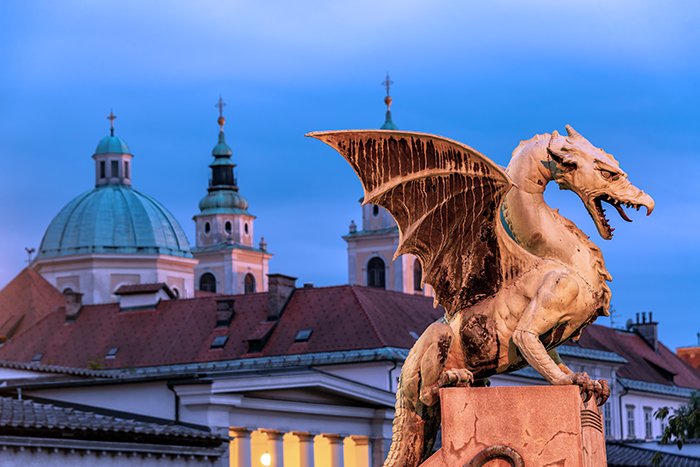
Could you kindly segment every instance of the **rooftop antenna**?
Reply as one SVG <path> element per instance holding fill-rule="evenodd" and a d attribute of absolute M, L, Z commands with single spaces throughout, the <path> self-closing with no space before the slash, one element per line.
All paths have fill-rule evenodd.
<path fill-rule="evenodd" d="M 25 250 L 27 254 L 27 264 L 30 264 L 32 260 L 32 254 L 36 251 L 35 248 L 29 247 L 25 247 Z"/>

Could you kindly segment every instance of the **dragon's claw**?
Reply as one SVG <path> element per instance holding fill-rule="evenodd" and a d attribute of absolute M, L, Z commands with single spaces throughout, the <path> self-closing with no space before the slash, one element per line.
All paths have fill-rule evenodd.
<path fill-rule="evenodd" d="M 597 380 L 592 380 L 587 373 L 583 372 L 571 374 L 572 384 L 579 385 L 584 404 L 594 397 L 597 405 L 602 406 L 607 400 L 610 394 L 609 384 L 605 379 Z"/>
<path fill-rule="evenodd" d="M 438 387 L 453 386 L 463 387 L 472 385 L 474 379 L 473 374 L 468 370 L 463 368 L 461 369 L 452 369 L 443 371 L 439 378 L 438 383 Z"/>

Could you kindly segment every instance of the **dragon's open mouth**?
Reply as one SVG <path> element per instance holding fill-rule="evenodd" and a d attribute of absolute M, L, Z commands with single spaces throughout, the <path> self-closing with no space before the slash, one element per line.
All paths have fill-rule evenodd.
<path fill-rule="evenodd" d="M 622 201 L 615 199 L 607 194 L 603 194 L 593 199 L 593 204 L 595 208 L 595 216 L 592 216 L 596 222 L 603 237 L 608 239 L 612 237 L 615 229 L 609 225 L 609 220 L 605 215 L 605 210 L 603 207 L 603 201 L 615 207 L 621 218 L 628 222 L 633 222 L 626 213 L 623 207 L 632 208 L 636 209 L 637 211 L 643 206 L 647 207 L 647 216 L 651 213 L 649 206 L 642 204 L 626 201 Z"/>

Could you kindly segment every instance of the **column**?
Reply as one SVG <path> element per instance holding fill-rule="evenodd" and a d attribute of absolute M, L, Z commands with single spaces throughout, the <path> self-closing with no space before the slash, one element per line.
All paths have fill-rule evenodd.
<path fill-rule="evenodd" d="M 279 431 L 275 430 L 264 430 L 267 436 L 268 442 L 268 446 L 270 446 L 271 463 L 271 467 L 283 467 L 284 462 L 283 439 L 283 433 Z"/>
<path fill-rule="evenodd" d="M 373 464 L 371 464 L 371 459 L 369 445 L 369 437 L 365 436 L 350 436 L 355 445 L 355 453 L 357 465 L 356 467 L 368 467 Z"/>
<path fill-rule="evenodd" d="M 235 453 L 232 457 L 234 467 L 249 467 L 252 465 L 251 456 L 251 437 L 250 439 L 251 430 L 243 427 L 231 427 L 229 430 L 230 435 L 234 438 Z"/>
<path fill-rule="evenodd" d="M 337 434 L 323 434 L 324 437 L 329 440 L 330 444 L 331 452 L 331 467 L 344 467 L 344 456 L 343 447 L 344 438 Z"/>
<path fill-rule="evenodd" d="M 299 439 L 300 457 L 300 467 L 314 467 L 314 435 L 310 433 L 306 432 L 291 432 Z"/>

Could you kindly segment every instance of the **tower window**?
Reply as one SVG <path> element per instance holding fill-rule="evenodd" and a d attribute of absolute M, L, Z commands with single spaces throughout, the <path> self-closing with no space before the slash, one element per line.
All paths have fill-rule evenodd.
<path fill-rule="evenodd" d="M 244 281 L 244 293 L 255 293 L 256 291 L 256 283 L 255 278 L 251 273 L 247 273 L 245 276 Z"/>
<path fill-rule="evenodd" d="M 205 234 L 209 234 L 211 230 L 211 226 L 209 222 L 205 222 L 204 227 Z"/>
<path fill-rule="evenodd" d="M 101 178 L 105 178 L 106 176 L 106 166 L 105 161 L 100 161 L 99 165 L 100 177 Z"/>
<path fill-rule="evenodd" d="M 246 235 L 250 232 L 249 231 L 248 223 L 245 223 L 244 226 L 244 231 Z"/>
<path fill-rule="evenodd" d="M 385 288 L 385 264 L 383 260 L 378 257 L 373 257 L 369 262 L 367 268 L 367 285 L 371 287 Z"/>
<path fill-rule="evenodd" d="M 124 177 L 126 178 L 130 178 L 130 170 L 129 163 L 128 161 L 124 161 Z"/>
<path fill-rule="evenodd" d="M 119 177 L 119 162 L 120 161 L 115 160 L 111 161 L 111 177 Z"/>
<path fill-rule="evenodd" d="M 375 216 L 375 217 L 379 215 L 379 206 L 375 205 L 373 205 L 373 216 Z"/>
<path fill-rule="evenodd" d="M 216 293 L 216 279 L 214 275 L 210 273 L 205 273 L 200 277 L 199 288 L 200 291 L 211 292 Z"/>
<path fill-rule="evenodd" d="M 422 269 L 420 261 L 417 258 L 414 262 L 413 278 L 414 280 L 414 290 L 417 291 L 421 291 L 422 289 L 421 285 L 422 277 Z"/>
<path fill-rule="evenodd" d="M 226 221 L 225 226 L 225 231 L 230 234 L 232 230 L 232 225 L 230 221 Z"/>

